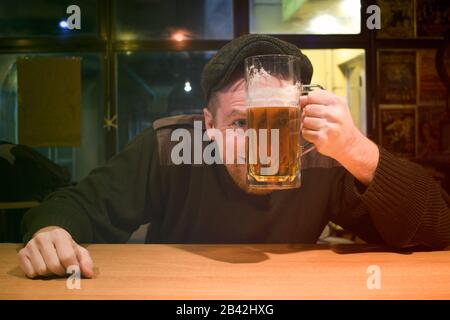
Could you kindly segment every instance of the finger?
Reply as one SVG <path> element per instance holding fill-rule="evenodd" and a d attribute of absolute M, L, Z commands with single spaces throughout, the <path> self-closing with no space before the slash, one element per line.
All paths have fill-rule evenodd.
<path fill-rule="evenodd" d="M 26 247 L 28 252 L 28 256 L 33 267 L 33 268 L 37 274 L 38 275 L 42 276 L 46 276 L 48 273 L 47 267 L 42 256 L 40 251 L 34 239 L 32 239 L 27 245 Z"/>
<path fill-rule="evenodd" d="M 302 96 L 300 96 L 300 107 L 305 107 L 308 103 L 308 96 L 306 95 Z"/>
<path fill-rule="evenodd" d="M 305 129 L 317 131 L 324 127 L 326 124 L 326 120 L 321 118 L 307 117 L 306 116 L 303 120 L 303 129 Z"/>
<path fill-rule="evenodd" d="M 327 108 L 329 108 L 328 106 L 316 104 L 309 104 L 305 106 L 303 110 L 303 114 L 305 114 L 305 116 L 319 118 L 326 118 L 327 112 Z"/>
<path fill-rule="evenodd" d="M 54 243 L 58 257 L 60 262 L 63 266 L 66 272 L 69 266 L 75 265 L 79 266 L 79 263 L 72 245 L 72 239 L 67 237 L 61 236 L 63 237 L 57 237 L 54 239 Z"/>
<path fill-rule="evenodd" d="M 308 93 L 308 103 L 310 104 L 314 104 L 329 105 L 334 104 L 338 102 L 340 102 L 340 98 L 332 93 L 325 90 L 314 90 Z"/>
<path fill-rule="evenodd" d="M 24 248 L 19 253 L 18 255 L 19 259 L 19 263 L 21 268 L 24 272 L 27 277 L 31 278 L 35 278 L 37 275 L 29 258 Z"/>
<path fill-rule="evenodd" d="M 56 250 L 52 241 L 46 241 L 39 244 L 39 249 L 46 265 L 48 270 L 52 273 L 60 276 L 64 276 L 66 273 L 65 269 L 61 263 Z"/>
<path fill-rule="evenodd" d="M 320 137 L 319 131 L 310 130 L 308 129 L 303 129 L 302 131 L 302 135 L 304 139 L 310 142 L 314 143 L 318 142 L 318 141 Z"/>
<path fill-rule="evenodd" d="M 87 249 L 84 248 L 78 245 L 74 242 L 73 242 L 79 263 L 80 263 L 80 270 L 83 276 L 87 277 L 88 278 L 92 278 L 94 274 L 93 265 L 93 261 Z"/>

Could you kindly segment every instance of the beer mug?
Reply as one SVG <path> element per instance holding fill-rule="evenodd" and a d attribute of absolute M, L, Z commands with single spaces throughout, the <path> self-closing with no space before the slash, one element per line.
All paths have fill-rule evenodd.
<path fill-rule="evenodd" d="M 247 135 L 246 152 L 247 184 L 253 188 L 274 189 L 287 189 L 301 187 L 301 156 L 306 154 L 315 147 L 312 143 L 301 144 L 301 117 L 300 96 L 315 88 L 323 88 L 319 85 L 302 85 L 300 75 L 300 59 L 294 56 L 284 55 L 261 55 L 245 58 L 245 71 L 247 110 Z"/>

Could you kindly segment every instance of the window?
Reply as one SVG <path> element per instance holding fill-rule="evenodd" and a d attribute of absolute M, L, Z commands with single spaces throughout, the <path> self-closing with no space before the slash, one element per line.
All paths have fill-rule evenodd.
<path fill-rule="evenodd" d="M 154 120 L 162 117 L 179 114 L 200 113 L 206 104 L 200 84 L 200 78 L 203 67 L 213 55 L 212 51 L 204 52 L 190 52 L 128 53 L 118 54 L 118 102 L 119 124 L 119 150 L 123 147 L 128 141 L 145 128 L 150 126 Z"/>
<path fill-rule="evenodd" d="M 96 35 L 98 30 L 97 18 L 98 14 L 97 1 L 89 0 L 79 0 L 75 1 L 65 0 L 22 0 L 18 1 L 0 1 L 0 37 L 19 37 L 42 36 Z M 81 29 L 70 30 L 64 27 L 64 22 L 70 14 L 66 13 L 67 7 L 74 3 L 80 7 L 81 15 Z"/>
<path fill-rule="evenodd" d="M 250 30 L 252 33 L 275 34 L 360 34 L 360 0 L 257 0 L 251 1 L 250 16 Z"/>
<path fill-rule="evenodd" d="M 104 155 L 103 116 L 104 112 L 103 107 L 104 105 L 101 56 L 98 54 L 82 54 L 76 53 L 58 54 L 54 53 L 50 54 L 45 54 L 41 53 L 34 56 L 59 56 L 63 55 L 70 56 L 77 56 L 81 57 L 81 77 L 82 81 L 81 102 L 81 133 L 82 139 L 80 147 L 74 148 L 50 147 L 52 148 L 38 148 L 36 149 L 58 164 L 67 167 L 71 173 L 73 181 L 77 181 L 88 174 L 91 170 L 103 163 Z M 16 58 L 23 56 L 33 56 L 30 54 L 23 55 L 13 54 L 0 54 L 0 140 L 2 140 L 14 143 L 18 143 L 17 134 L 17 112 L 18 108 L 17 93 L 17 77 Z"/>
<path fill-rule="evenodd" d="M 187 0 L 183 1 L 169 0 L 155 0 L 151 1 L 135 0 L 131 6 L 129 1 L 120 1 L 115 0 L 115 9 L 117 22 L 116 27 L 116 39 L 121 40 L 154 39 L 172 39 L 176 40 L 191 39 L 230 39 L 233 37 L 232 14 L 232 0 Z"/>

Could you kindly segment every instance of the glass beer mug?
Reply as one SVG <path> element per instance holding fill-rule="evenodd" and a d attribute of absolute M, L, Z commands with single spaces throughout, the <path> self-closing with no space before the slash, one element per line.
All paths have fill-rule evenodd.
<path fill-rule="evenodd" d="M 297 57 L 286 55 L 262 55 L 245 58 L 245 71 L 247 110 L 247 135 L 246 152 L 247 184 L 253 188 L 276 189 L 298 188 L 301 184 L 301 156 L 311 151 L 315 146 L 311 143 L 301 144 L 301 117 L 300 96 L 315 88 L 323 88 L 319 85 L 302 85 L 300 75 L 300 62 Z"/>

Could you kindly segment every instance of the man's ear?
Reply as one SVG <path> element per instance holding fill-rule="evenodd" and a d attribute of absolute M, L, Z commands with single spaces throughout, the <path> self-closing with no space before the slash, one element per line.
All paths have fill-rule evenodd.
<path fill-rule="evenodd" d="M 205 123 L 205 127 L 207 130 L 210 129 L 214 128 L 214 121 L 213 117 L 211 113 L 207 108 L 203 108 L 203 112 Z"/>

